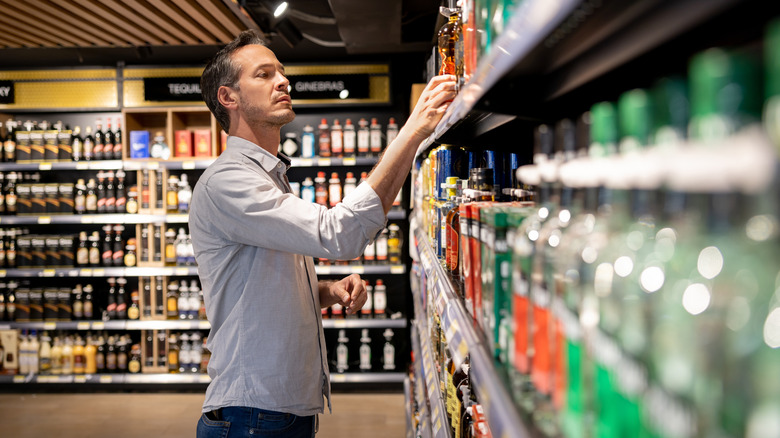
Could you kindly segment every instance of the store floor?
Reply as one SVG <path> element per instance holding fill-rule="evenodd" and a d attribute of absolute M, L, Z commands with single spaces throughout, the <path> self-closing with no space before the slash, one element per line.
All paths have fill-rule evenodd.
<path fill-rule="evenodd" d="M 0 435 L 4 438 L 18 438 L 52 436 L 63 438 L 98 438 L 108 437 L 117 438 L 132 437 L 193 438 L 203 399 L 203 394 L 159 394 L 133 393 L 129 394 L 0 394 Z M 386 394 L 333 394 L 333 414 L 321 414 L 318 438 L 353 437 L 392 438 L 405 436 L 405 422 L 404 397 L 401 393 Z"/>

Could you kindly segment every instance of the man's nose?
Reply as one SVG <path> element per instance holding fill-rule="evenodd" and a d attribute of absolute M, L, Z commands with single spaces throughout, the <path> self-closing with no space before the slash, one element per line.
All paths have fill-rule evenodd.
<path fill-rule="evenodd" d="M 289 81 L 285 76 L 280 73 L 278 74 L 279 78 L 276 87 L 277 90 L 287 90 L 289 86 L 290 82 Z"/>

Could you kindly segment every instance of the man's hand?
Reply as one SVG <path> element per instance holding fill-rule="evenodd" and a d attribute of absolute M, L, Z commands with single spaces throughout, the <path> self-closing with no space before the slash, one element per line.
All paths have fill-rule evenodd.
<path fill-rule="evenodd" d="M 329 307 L 336 303 L 340 303 L 344 308 L 347 314 L 354 314 L 360 311 L 367 301 L 367 295 L 365 286 L 361 278 L 358 274 L 353 274 L 338 281 L 326 283 L 326 287 L 320 287 L 320 303 L 322 308 Z"/>
<path fill-rule="evenodd" d="M 452 101 L 456 95 L 456 77 L 453 75 L 443 75 L 441 76 L 435 76 L 426 86 L 407 121 L 407 126 L 412 129 L 412 134 L 417 140 L 421 141 L 430 136 L 446 111 Z"/>

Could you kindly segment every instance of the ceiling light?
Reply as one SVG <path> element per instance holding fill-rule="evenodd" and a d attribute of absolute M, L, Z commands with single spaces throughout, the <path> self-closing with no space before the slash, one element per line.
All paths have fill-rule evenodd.
<path fill-rule="evenodd" d="M 275 6 L 274 13 L 273 13 L 275 18 L 279 18 L 280 17 L 287 11 L 288 7 L 288 2 L 284 1 Z"/>

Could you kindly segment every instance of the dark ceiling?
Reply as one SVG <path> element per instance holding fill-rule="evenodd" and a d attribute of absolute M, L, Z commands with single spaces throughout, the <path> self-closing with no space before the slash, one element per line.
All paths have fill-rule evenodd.
<path fill-rule="evenodd" d="M 388 1 L 352 0 L 289 0 L 291 10 L 282 22 L 275 21 L 268 11 L 275 6 L 276 0 L 237 0 L 269 40 L 269 46 L 283 63 L 366 61 L 403 58 L 409 55 L 419 59 L 430 52 L 438 25 L 443 22 L 438 13 L 439 6 L 444 0 L 406 0 Z M 0 68 L 52 67 L 63 66 L 112 66 L 124 61 L 127 65 L 201 65 L 222 46 L 214 43 L 194 45 L 149 45 L 124 47 L 5 48 L 0 51 Z M 290 32 L 290 23 L 294 29 Z"/>

